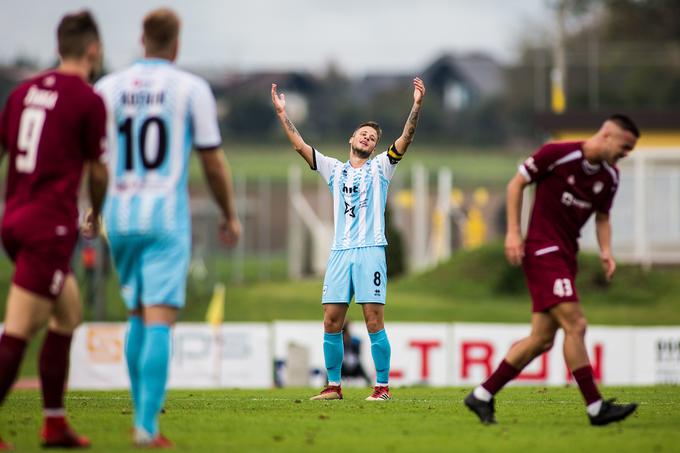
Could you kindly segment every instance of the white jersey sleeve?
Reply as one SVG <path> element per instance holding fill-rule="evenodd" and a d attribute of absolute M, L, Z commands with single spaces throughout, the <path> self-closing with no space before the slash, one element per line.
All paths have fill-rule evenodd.
<path fill-rule="evenodd" d="M 375 161 L 378 165 L 384 178 L 389 181 L 391 180 L 395 172 L 398 162 L 398 161 L 393 163 L 390 159 L 387 151 L 381 153 L 375 157 Z"/>
<path fill-rule="evenodd" d="M 313 165 L 312 169 L 318 172 L 324 179 L 328 184 L 337 166 L 342 164 L 339 160 L 325 156 L 315 149 L 313 147 Z"/>
<path fill-rule="evenodd" d="M 216 102 L 208 84 L 203 79 L 198 79 L 195 87 L 190 97 L 190 112 L 192 120 L 192 125 L 194 133 L 194 147 L 198 150 L 215 148 L 221 146 L 221 139 L 216 112 Z"/>

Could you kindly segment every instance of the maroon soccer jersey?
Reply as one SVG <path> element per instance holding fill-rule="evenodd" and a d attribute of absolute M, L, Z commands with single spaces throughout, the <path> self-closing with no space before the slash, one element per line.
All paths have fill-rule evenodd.
<path fill-rule="evenodd" d="M 74 224 L 77 219 L 77 200 L 84 160 L 100 158 L 103 150 L 106 127 L 106 111 L 102 100 L 85 81 L 78 76 L 49 71 L 23 83 L 10 94 L 0 121 L 0 141 L 9 155 L 8 175 L 4 216 L 10 218 L 15 210 L 30 207 L 36 217 L 35 222 L 53 221 Z"/>
<path fill-rule="evenodd" d="M 6 201 L 2 224 L 2 242 L 15 265 L 13 283 L 34 293 L 53 299 L 60 294 L 66 277 L 70 271 L 69 264 L 77 238 L 77 199 L 84 161 L 101 158 L 105 142 L 106 114 L 103 101 L 84 80 L 74 75 L 67 75 L 52 71 L 25 82 L 11 93 L 0 119 L 0 141 L 9 155 Z"/>
<path fill-rule="evenodd" d="M 575 259 L 581 229 L 593 212 L 609 213 L 618 185 L 618 170 L 604 162 L 592 164 L 585 159 L 582 149 L 583 142 L 547 143 L 520 166 L 519 170 L 528 181 L 536 183 L 535 199 L 527 236 L 527 253 L 537 254 L 548 253 L 559 250 L 569 259 Z"/>

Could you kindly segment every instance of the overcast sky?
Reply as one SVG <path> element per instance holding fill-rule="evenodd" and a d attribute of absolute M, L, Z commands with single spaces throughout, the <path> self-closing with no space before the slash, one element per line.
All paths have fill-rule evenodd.
<path fill-rule="evenodd" d="M 379 72 L 416 72 L 443 52 L 485 51 L 504 61 L 512 61 L 520 41 L 530 30 L 549 25 L 552 19 L 547 0 L 231 0 L 90 0 L 0 0 L 2 11 L 0 15 L 0 62 L 9 63 L 19 56 L 29 57 L 44 65 L 53 61 L 56 47 L 55 28 L 63 13 L 86 7 L 95 14 L 102 31 L 108 69 L 119 69 L 142 55 L 139 40 L 142 16 L 151 8 L 168 5 L 181 15 L 183 23 L 179 64 L 185 67 L 245 70 L 300 69 L 320 71 L 333 61 L 345 72 L 355 75 Z"/>

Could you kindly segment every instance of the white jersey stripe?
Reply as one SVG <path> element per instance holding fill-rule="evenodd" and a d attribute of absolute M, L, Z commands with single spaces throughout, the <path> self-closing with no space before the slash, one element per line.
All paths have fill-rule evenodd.
<path fill-rule="evenodd" d="M 367 209 L 358 209 L 359 221 L 359 228 L 357 241 L 357 245 L 360 247 L 366 246 Z M 366 205 L 368 193 L 367 192 L 367 183 L 368 175 L 362 173 L 360 176 L 359 192 L 360 196 L 358 206 L 362 206 Z"/>
<path fill-rule="evenodd" d="M 343 190 L 346 185 L 347 187 L 346 181 L 350 181 L 350 186 L 352 188 L 356 171 L 350 164 L 347 169 L 347 175 L 340 187 L 341 191 L 343 194 L 343 206 L 349 205 L 350 212 L 352 212 L 353 204 L 352 193 L 346 194 Z M 352 223 L 349 218 L 349 214 L 346 207 L 341 207 L 343 210 L 344 230 L 343 235 L 343 247 L 349 247 L 351 240 L 351 229 Z M 355 208 L 353 212 L 357 212 Z"/>
<path fill-rule="evenodd" d="M 610 174 L 615 185 L 618 185 L 618 178 L 616 172 L 607 162 L 603 161 L 604 166 L 605 168 Z"/>
<path fill-rule="evenodd" d="M 374 240 L 377 244 L 384 236 L 383 227 L 384 210 L 385 208 L 384 204 L 386 200 L 386 194 L 383 195 L 379 169 L 375 162 L 372 162 L 371 170 L 372 174 L 373 200 L 373 228 Z"/>
<path fill-rule="evenodd" d="M 338 238 L 340 237 L 340 231 L 339 229 L 341 224 L 340 205 L 340 197 L 342 192 L 341 189 L 342 165 L 337 165 L 334 172 L 333 185 L 332 196 L 333 194 L 334 209 L 335 237 Z"/>
<path fill-rule="evenodd" d="M 555 167 L 581 158 L 582 154 L 581 150 L 576 150 L 564 156 L 556 161 L 548 167 L 548 171 L 552 171 Z"/>

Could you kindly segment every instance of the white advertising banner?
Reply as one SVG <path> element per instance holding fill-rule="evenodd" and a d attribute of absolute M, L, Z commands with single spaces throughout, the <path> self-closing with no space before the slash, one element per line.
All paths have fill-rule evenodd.
<path fill-rule="evenodd" d="M 325 383 L 325 370 L 323 354 L 323 326 L 321 321 L 282 321 L 271 323 L 228 323 L 216 328 L 206 324 L 180 323 L 174 328 L 170 385 L 174 388 L 265 388 L 274 386 L 274 373 L 277 385 L 305 385 L 320 386 Z M 473 386 L 485 379 L 498 365 L 512 345 L 530 333 L 529 324 L 417 323 L 390 323 L 386 327 L 392 350 L 390 381 L 392 385 Z M 644 385 L 680 383 L 680 327 L 615 327 L 589 326 L 586 338 L 587 348 L 597 381 L 606 385 Z M 112 389 L 129 387 L 124 355 L 125 323 L 87 323 L 77 330 L 72 344 L 69 386 L 75 389 Z M 562 353 L 563 334 L 558 330 L 553 349 L 534 360 L 512 384 L 563 385 L 571 381 Z M 370 380 L 375 378 L 369 338 L 363 323 L 357 322 L 351 325 L 350 333 L 360 350 L 358 358 Z"/>
<path fill-rule="evenodd" d="M 635 328 L 632 333 L 633 337 L 633 347 L 629 353 L 629 359 L 633 365 L 632 374 L 632 383 L 644 385 L 649 384 L 680 384 L 680 327 L 653 327 L 649 328 Z"/>
<path fill-rule="evenodd" d="M 273 379 L 270 325 L 262 323 L 233 323 L 223 324 L 216 328 L 207 324 L 179 323 L 173 330 L 172 356 L 169 387 L 174 388 L 213 388 L 228 387 L 255 388 L 272 387 Z M 74 335 L 71 353 L 71 368 L 69 376 L 69 387 L 75 389 L 104 389 L 125 388 L 129 386 L 124 355 L 124 342 L 126 325 L 122 323 L 87 323 L 77 329 Z"/>
<path fill-rule="evenodd" d="M 453 367 L 454 380 L 449 384 L 456 385 L 476 385 L 490 375 L 502 360 L 512 345 L 530 333 L 530 325 L 504 324 L 454 324 Z M 595 376 L 598 381 L 608 385 L 622 385 L 635 383 L 634 379 L 632 354 L 634 339 L 634 329 L 629 327 L 596 327 L 588 327 L 586 338 L 586 345 Z M 563 385 L 572 379 L 563 358 L 563 332 L 559 329 L 552 349 L 536 359 L 526 367 L 513 383 L 518 384 Z"/>
<path fill-rule="evenodd" d="M 449 367 L 447 357 L 451 354 L 447 347 L 450 343 L 450 324 L 438 323 L 386 323 L 386 330 L 391 346 L 391 361 L 390 382 L 396 385 L 407 385 L 424 384 L 438 386 L 450 385 Z M 297 368 L 297 364 L 290 361 L 306 362 L 309 370 L 307 380 L 296 380 L 296 384 L 323 385 L 325 369 L 323 351 L 323 322 L 277 321 L 273 328 L 275 358 L 280 384 L 287 385 L 286 378 L 289 374 L 282 369 L 293 367 Z M 361 344 L 360 359 L 364 369 L 371 379 L 375 380 L 375 370 L 371 355 L 369 336 L 362 322 L 351 323 L 351 336 Z M 294 360 L 290 356 L 292 350 L 296 351 Z"/>

